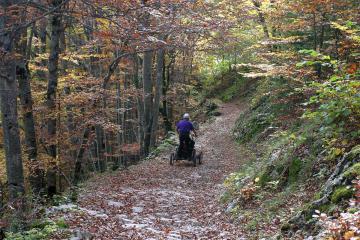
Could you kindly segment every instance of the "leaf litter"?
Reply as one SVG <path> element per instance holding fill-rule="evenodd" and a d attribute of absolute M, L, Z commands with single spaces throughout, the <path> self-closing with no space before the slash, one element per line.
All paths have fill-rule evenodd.
<path fill-rule="evenodd" d="M 196 149 L 203 151 L 203 164 L 193 167 L 190 162 L 182 161 L 176 162 L 174 166 L 170 166 L 168 160 L 168 152 L 158 157 L 130 167 L 126 170 L 111 174 L 98 175 L 87 182 L 81 191 L 77 205 L 71 204 L 54 207 L 48 212 L 49 217 L 55 219 L 62 217 L 68 225 L 73 235 L 72 239 L 145 239 L 149 240 L 154 239 L 245 239 L 241 228 L 232 222 L 231 218 L 225 211 L 219 200 L 221 194 L 224 190 L 222 183 L 226 176 L 239 168 L 238 149 L 232 135 L 232 128 L 243 106 L 228 102 L 220 107 L 222 115 L 204 124 L 196 141 Z M 61 239 L 60 235 L 52 239 Z"/>

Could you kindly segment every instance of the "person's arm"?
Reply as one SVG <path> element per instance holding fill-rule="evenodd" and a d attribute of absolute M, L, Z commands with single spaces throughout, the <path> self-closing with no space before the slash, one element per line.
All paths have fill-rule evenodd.
<path fill-rule="evenodd" d="M 196 138 L 197 137 L 197 133 L 192 123 L 191 124 L 191 130 L 194 134 Z"/>

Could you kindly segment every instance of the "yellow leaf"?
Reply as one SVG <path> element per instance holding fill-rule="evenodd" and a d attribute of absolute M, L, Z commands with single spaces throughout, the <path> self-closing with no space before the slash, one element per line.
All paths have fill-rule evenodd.
<path fill-rule="evenodd" d="M 338 148 L 336 148 L 334 153 L 335 153 L 336 156 L 339 156 L 342 152 L 342 150 Z"/>
<path fill-rule="evenodd" d="M 343 235 L 345 236 L 343 236 L 345 240 L 350 240 L 353 236 L 354 238 L 355 234 L 354 231 L 348 231 Z"/>

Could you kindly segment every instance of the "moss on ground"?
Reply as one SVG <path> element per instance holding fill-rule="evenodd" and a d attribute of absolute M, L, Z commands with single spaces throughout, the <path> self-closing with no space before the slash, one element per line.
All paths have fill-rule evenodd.
<path fill-rule="evenodd" d="M 350 178 L 355 178 L 360 176 L 360 163 L 356 163 L 350 167 L 344 174 L 345 177 Z"/>
<path fill-rule="evenodd" d="M 331 202 L 334 203 L 338 203 L 342 201 L 343 200 L 351 198 L 354 194 L 354 193 L 353 189 L 345 186 L 341 186 L 337 188 L 336 188 L 332 194 L 331 197 Z"/>

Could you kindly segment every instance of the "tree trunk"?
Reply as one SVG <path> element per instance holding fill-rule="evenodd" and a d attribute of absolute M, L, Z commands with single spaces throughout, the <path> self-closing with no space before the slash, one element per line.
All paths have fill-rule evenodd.
<path fill-rule="evenodd" d="M 140 146 L 140 153 L 139 151 L 140 156 L 144 156 L 144 112 L 143 107 L 144 109 L 143 99 L 141 95 L 137 93 L 136 100 L 136 106 L 138 122 L 137 140 Z M 134 61 L 134 69 L 133 82 L 135 86 L 136 89 L 141 89 L 141 82 L 139 78 L 139 70 L 140 60 L 141 60 L 136 53 L 133 57 Z"/>
<path fill-rule="evenodd" d="M 150 142 L 152 130 L 151 129 L 152 125 L 151 121 L 152 117 L 152 110 L 153 112 L 152 103 L 153 98 L 152 95 L 152 89 L 153 87 L 151 75 L 152 71 L 152 64 L 153 52 L 149 51 L 144 53 L 143 68 L 143 80 L 144 102 L 144 155 L 148 155 L 150 151 Z"/>
<path fill-rule="evenodd" d="M 74 179 L 74 183 L 75 185 L 79 183 L 81 179 L 82 175 L 82 168 L 83 158 L 87 144 L 88 144 L 88 140 L 90 133 L 90 128 L 88 127 L 86 127 L 84 131 L 82 142 L 79 150 L 77 154 L 76 163 L 75 161 Z"/>
<path fill-rule="evenodd" d="M 21 148 L 19 128 L 18 124 L 17 101 L 16 65 L 13 48 L 13 44 L 15 40 L 14 32 L 11 31 L 5 32 L 0 35 L 0 49 L 1 53 L 0 64 L 0 92 L 1 112 L 6 162 L 6 168 L 9 191 L 9 196 L 10 202 L 21 198 L 24 193 L 24 181 Z M 11 18 L 15 16 L 6 16 L 6 14 L 0 14 L 0 27 L 1 31 L 4 31 L 5 27 L 10 26 L 16 27 Z M 19 1 L 0 1 L 0 7 L 5 10 L 14 6 Z"/>
<path fill-rule="evenodd" d="M 43 186 L 44 173 L 41 164 L 37 159 L 37 147 L 35 127 L 35 123 L 33 113 L 33 101 L 31 91 L 29 72 L 27 64 L 27 61 L 30 56 L 28 49 L 31 45 L 27 44 L 26 39 L 26 33 L 25 33 L 19 45 L 19 53 L 22 57 L 17 64 L 17 72 L 19 87 L 19 94 L 22 113 L 22 119 L 24 124 L 26 151 L 30 165 L 30 174 L 29 178 L 30 184 L 35 195 L 39 194 Z"/>
<path fill-rule="evenodd" d="M 314 42 L 314 46 L 313 48 L 316 52 L 317 48 L 317 33 L 316 24 L 317 26 L 316 21 L 316 15 L 314 11 L 313 16 L 313 36 L 314 40 L 313 40 Z"/>
<path fill-rule="evenodd" d="M 39 36 L 41 44 L 41 48 L 40 49 L 41 53 L 45 53 L 46 51 L 46 44 L 47 28 L 46 30 L 47 26 L 47 23 L 46 18 L 44 18 L 39 21 Z"/>
<path fill-rule="evenodd" d="M 50 38 L 50 51 L 48 63 L 48 71 L 49 73 L 48 78 L 48 82 L 47 93 L 46 98 L 50 116 L 47 121 L 48 135 L 49 145 L 47 151 L 54 161 L 57 157 L 57 143 L 56 145 L 57 120 L 55 115 L 56 107 L 56 98 L 58 82 L 58 73 L 59 57 L 60 47 L 59 47 L 61 32 L 62 30 L 61 25 L 62 17 L 59 9 L 56 9 L 50 18 L 51 33 Z M 52 7 L 57 8 L 62 2 L 62 0 L 52 0 Z"/>
<path fill-rule="evenodd" d="M 152 131 L 150 144 L 150 148 L 154 147 L 156 144 L 157 135 L 159 112 L 160 102 L 162 90 L 163 75 L 164 71 L 163 72 L 164 64 L 164 57 L 165 51 L 164 49 L 160 49 L 157 53 L 157 59 L 156 80 L 155 95 L 154 104 L 154 108 L 153 106 L 154 112 L 152 122 Z"/>
<path fill-rule="evenodd" d="M 321 27 L 319 41 L 319 50 L 322 51 L 324 42 L 325 35 L 326 19 L 326 13 L 322 13 Z"/>
<path fill-rule="evenodd" d="M 163 88 L 161 89 L 163 89 L 162 96 L 163 94 L 162 109 L 162 113 L 164 121 L 166 133 L 167 132 L 172 130 L 171 117 L 169 105 L 167 99 L 167 92 L 169 88 L 169 83 L 170 85 L 172 70 L 171 72 L 172 67 L 175 62 L 175 57 L 172 53 L 170 56 L 170 63 L 166 66 L 164 67 L 163 84 L 162 83 Z"/>
<path fill-rule="evenodd" d="M 24 56 L 26 56 L 26 58 L 24 58 L 28 60 L 31 59 L 32 55 L 32 48 L 34 33 L 35 28 L 35 24 L 32 25 L 34 26 L 32 26 L 30 31 L 30 35 L 26 43 L 26 48 Z"/>
<path fill-rule="evenodd" d="M 116 84 L 116 114 L 117 124 L 120 125 L 121 125 L 122 114 L 120 113 L 122 101 L 121 100 L 121 84 L 122 83 L 118 82 Z M 122 154 L 121 149 L 123 142 L 123 135 L 121 131 L 117 132 L 117 137 L 118 153 L 117 160 L 114 165 L 114 170 L 120 167 L 121 164 L 123 164 L 123 158 Z M 121 129 L 122 131 L 124 130 L 122 129 Z"/>
<path fill-rule="evenodd" d="M 96 125 L 95 127 L 95 131 L 97 143 L 98 153 L 99 164 L 99 168 L 101 172 L 104 172 L 106 168 L 106 163 L 104 155 L 105 150 L 104 137 L 104 131 L 101 125 Z"/>

